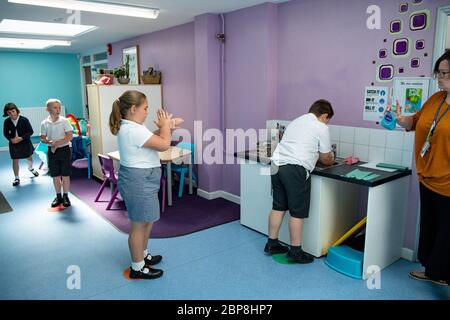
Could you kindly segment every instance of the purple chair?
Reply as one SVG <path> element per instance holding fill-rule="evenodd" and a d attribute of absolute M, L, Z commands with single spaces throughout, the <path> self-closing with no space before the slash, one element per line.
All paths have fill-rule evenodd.
<path fill-rule="evenodd" d="M 113 159 L 99 153 L 98 156 L 100 163 L 104 180 L 99 191 L 98 192 L 94 201 L 97 202 L 99 199 L 108 181 L 109 181 L 112 192 L 111 197 L 105 210 L 109 210 L 117 197 L 119 191 L 117 187 L 117 182 L 118 178 L 117 174 L 114 169 Z"/>

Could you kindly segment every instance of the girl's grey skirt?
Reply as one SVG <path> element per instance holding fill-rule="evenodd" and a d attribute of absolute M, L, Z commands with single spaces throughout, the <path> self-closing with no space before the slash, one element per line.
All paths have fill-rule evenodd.
<path fill-rule="evenodd" d="M 132 168 L 121 165 L 120 167 L 118 181 L 118 188 L 127 208 L 129 219 L 134 222 L 153 222 L 159 220 L 160 216 L 160 208 L 158 194 L 160 187 L 161 169 L 160 167 L 141 169 L 143 168 Z"/>

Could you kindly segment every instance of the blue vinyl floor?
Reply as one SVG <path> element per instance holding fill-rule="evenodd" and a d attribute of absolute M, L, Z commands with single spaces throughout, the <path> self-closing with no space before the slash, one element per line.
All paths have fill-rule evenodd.
<path fill-rule="evenodd" d="M 162 239 L 152 239 L 149 243 L 150 252 L 165 256 L 160 266 L 165 272 L 163 278 L 147 281 L 126 281 L 121 274 L 129 265 L 130 261 L 126 234 L 121 233 L 73 195 L 71 195 L 72 207 L 61 213 L 53 213 L 46 211 L 55 195 L 51 178 L 45 174 L 33 179 L 26 168 L 26 161 L 21 162 L 21 186 L 12 188 L 13 176 L 8 152 L 0 152 L 0 189 L 15 211 L 0 215 L 0 299 L 171 299 L 253 299 L 295 300 L 300 299 L 449 299 L 449 288 L 409 279 L 408 272 L 420 265 L 401 259 L 381 272 L 381 289 L 369 290 L 365 281 L 353 279 L 338 273 L 326 266 L 323 257 L 308 265 L 283 265 L 262 253 L 266 238 L 262 235 L 240 225 L 239 221 L 233 222 L 181 237 Z M 66 284 L 71 275 L 67 271 L 70 266 L 79 267 L 81 288 L 69 290 Z"/>

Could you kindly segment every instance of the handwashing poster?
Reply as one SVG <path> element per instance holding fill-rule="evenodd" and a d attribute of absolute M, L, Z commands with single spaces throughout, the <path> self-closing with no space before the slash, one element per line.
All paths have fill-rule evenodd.
<path fill-rule="evenodd" d="M 402 107 L 402 115 L 410 115 L 418 112 L 421 108 L 424 102 L 428 99 L 429 93 L 430 82 L 430 78 L 422 77 L 417 78 L 393 78 L 393 89 L 392 104 L 395 105 L 397 99 Z"/>
<path fill-rule="evenodd" d="M 365 88 L 364 103 L 363 118 L 364 120 L 373 121 L 379 121 L 382 117 L 386 108 L 388 101 L 388 94 L 389 92 L 388 87 L 369 86 Z"/>

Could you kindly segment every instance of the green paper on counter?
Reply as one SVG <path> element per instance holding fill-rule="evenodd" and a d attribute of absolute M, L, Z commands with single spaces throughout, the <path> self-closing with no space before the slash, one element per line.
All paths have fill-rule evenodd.
<path fill-rule="evenodd" d="M 376 178 L 380 176 L 379 174 L 376 174 L 369 171 L 364 171 L 357 169 L 354 170 L 342 176 L 348 178 L 353 178 L 358 180 L 362 180 L 369 181 Z"/>
<path fill-rule="evenodd" d="M 408 170 L 408 167 L 403 166 L 399 165 L 392 164 L 386 163 L 378 163 L 376 166 L 376 167 L 385 168 L 401 170 Z"/>
<path fill-rule="evenodd" d="M 363 178 L 362 180 L 369 181 L 374 179 L 380 176 L 381 175 L 373 173 Z"/>

